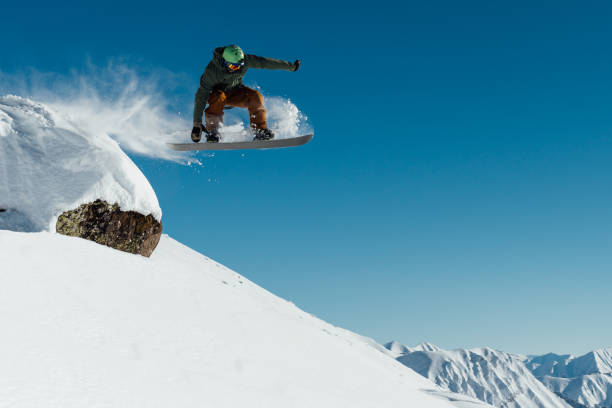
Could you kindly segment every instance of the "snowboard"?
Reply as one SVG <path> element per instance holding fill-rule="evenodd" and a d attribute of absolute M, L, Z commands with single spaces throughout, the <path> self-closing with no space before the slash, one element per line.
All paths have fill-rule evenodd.
<path fill-rule="evenodd" d="M 303 145 L 307 143 L 313 138 L 313 134 L 309 134 L 298 137 L 282 139 L 258 140 L 234 142 L 202 143 L 166 143 L 171 149 L 179 151 L 192 151 L 196 150 L 211 151 L 239 150 L 246 149 L 270 149 L 292 147 Z"/>

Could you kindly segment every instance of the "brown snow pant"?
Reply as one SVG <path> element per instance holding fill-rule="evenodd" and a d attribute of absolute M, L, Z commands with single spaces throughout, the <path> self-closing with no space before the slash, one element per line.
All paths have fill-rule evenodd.
<path fill-rule="evenodd" d="M 223 121 L 224 107 L 228 106 L 248 108 L 251 127 L 265 129 L 267 128 L 266 113 L 263 102 L 263 96 L 256 90 L 243 86 L 239 86 L 228 91 L 214 90 L 209 94 L 208 101 L 209 106 L 205 111 L 206 130 L 216 129 Z"/>

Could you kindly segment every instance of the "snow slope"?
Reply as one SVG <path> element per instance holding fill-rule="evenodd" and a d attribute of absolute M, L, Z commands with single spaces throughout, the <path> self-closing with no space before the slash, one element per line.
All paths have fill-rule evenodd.
<path fill-rule="evenodd" d="M 530 356 L 525 358 L 525 364 L 548 388 L 567 399 L 591 408 L 612 407 L 612 349 L 600 349 L 585 354 L 581 356 L 549 354 L 538 356 Z"/>
<path fill-rule="evenodd" d="M 84 240 L 51 233 L 25 233 L 0 230 L 0 326 L 2 330 L 0 354 L 0 407 L 148 407 L 266 407 L 439 408 L 455 406 L 464 408 L 487 406 L 468 397 L 439 391 L 430 381 L 392 359 L 383 347 L 368 339 L 326 323 L 262 289 L 243 277 L 164 235 L 152 258 L 128 254 Z"/>
<path fill-rule="evenodd" d="M 428 343 L 422 344 L 414 348 L 406 347 L 396 342 L 390 342 L 386 346 L 397 360 L 424 376 L 428 378 L 446 390 L 471 396 L 495 406 L 507 408 L 569 408 L 568 404 L 548 389 L 532 375 L 518 356 L 488 348 L 462 349 L 447 351 Z"/>
<path fill-rule="evenodd" d="M 0 96 L 0 209 L 8 210 L 0 213 L 0 229 L 9 229 L 21 231 L 54 231 L 57 218 L 62 212 L 76 208 L 81 204 L 100 199 L 119 204 L 123 211 L 132 210 L 161 219 L 161 211 L 156 195 L 148 181 L 138 168 L 120 148 L 118 144 L 104 133 L 84 130 L 70 120 L 44 105 L 16 96 Z"/>

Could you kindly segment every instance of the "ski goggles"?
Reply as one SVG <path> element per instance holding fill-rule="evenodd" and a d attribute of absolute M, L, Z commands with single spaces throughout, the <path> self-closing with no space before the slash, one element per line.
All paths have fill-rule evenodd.
<path fill-rule="evenodd" d="M 235 71 L 239 70 L 243 65 L 244 67 L 244 60 L 243 60 L 236 63 L 232 63 L 227 61 L 225 61 L 225 66 L 231 71 Z"/>

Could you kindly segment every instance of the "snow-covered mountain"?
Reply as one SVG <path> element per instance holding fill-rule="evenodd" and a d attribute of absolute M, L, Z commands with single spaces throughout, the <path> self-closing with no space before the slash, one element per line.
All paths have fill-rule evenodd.
<path fill-rule="evenodd" d="M 612 373 L 612 348 L 592 351 L 581 356 L 565 355 L 559 355 L 552 353 L 539 356 L 528 356 L 525 360 L 527 367 L 538 377 L 550 376 L 568 378 L 588 375 L 593 374 Z"/>
<path fill-rule="evenodd" d="M 603 407 L 608 408 L 612 407 L 612 349 L 600 349 L 585 354 L 581 356 L 549 354 L 538 356 L 529 356 L 525 358 L 525 363 L 535 376 L 539 379 L 550 389 L 561 396 L 572 405 L 578 407 L 598 408 Z"/>
<path fill-rule="evenodd" d="M 57 215 L 83 202 L 101 199 L 141 213 L 162 216 L 155 194 L 146 178 L 109 137 L 84 132 L 79 125 L 45 106 L 19 97 L 4 97 L 0 99 L 0 328 L 0 407 L 100 407 L 152 408 L 159 407 L 253 407 L 452 408 L 491 407 L 473 398 L 447 392 L 393 359 L 390 352 L 370 339 L 330 325 L 250 282 L 251 281 L 164 235 L 150 258 L 125 253 L 87 240 L 52 233 Z"/>
<path fill-rule="evenodd" d="M 385 349 L 371 340 L 326 323 L 252 283 L 240 275 L 165 236 L 151 258 L 128 254 L 86 240 L 49 233 L 24 233 L 0 230 L 0 326 L 2 330 L 0 353 L 0 406 L 31 407 L 236 407 L 404 407 L 437 408 L 486 406 L 467 397 L 442 392 L 428 380 L 391 358 Z"/>
<path fill-rule="evenodd" d="M 427 343 L 421 344 L 413 348 L 407 347 L 392 341 L 385 346 L 397 360 L 429 379 L 446 390 L 471 396 L 495 406 L 505 408 L 569 408 L 568 404 L 542 384 L 527 368 L 519 356 L 487 348 L 444 350 L 434 345 Z"/>

